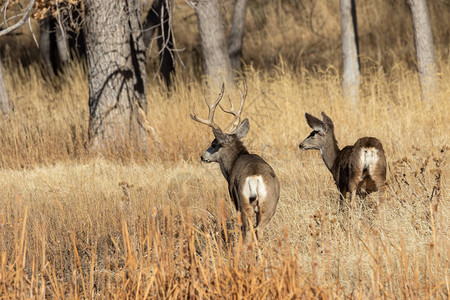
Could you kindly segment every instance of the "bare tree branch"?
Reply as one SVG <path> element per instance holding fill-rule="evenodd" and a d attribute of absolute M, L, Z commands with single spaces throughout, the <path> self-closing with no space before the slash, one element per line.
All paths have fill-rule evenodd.
<path fill-rule="evenodd" d="M 35 0 L 30 0 L 30 2 L 21 20 L 19 21 L 15 24 L 4 29 L 0 31 L 0 37 L 6 35 L 20 27 L 29 19 L 33 5 L 34 7 Z"/>

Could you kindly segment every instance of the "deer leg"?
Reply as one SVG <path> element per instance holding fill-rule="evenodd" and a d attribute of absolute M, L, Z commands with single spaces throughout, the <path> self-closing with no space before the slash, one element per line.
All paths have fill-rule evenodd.
<path fill-rule="evenodd" d="M 356 197 L 356 189 L 352 189 L 354 190 L 351 190 L 350 196 L 350 200 L 352 207 L 354 206 L 354 202 Z"/>
<path fill-rule="evenodd" d="M 256 227 L 257 225 L 256 232 L 259 243 L 260 242 L 264 240 L 264 231 L 266 226 L 272 218 L 275 212 L 276 208 L 276 202 L 264 201 L 267 200 L 263 198 L 258 201 L 258 209 L 256 217 L 257 220 Z"/>
<path fill-rule="evenodd" d="M 377 204 L 381 204 L 384 202 L 385 198 L 385 180 L 380 178 L 377 178 L 375 181 L 376 189 L 377 189 L 379 193 L 378 195 L 378 199 L 379 203 Z"/>
<path fill-rule="evenodd" d="M 351 166 L 350 171 L 350 175 L 348 181 L 348 186 L 350 194 L 350 199 L 351 205 L 354 209 L 357 192 L 359 189 L 358 185 L 359 186 L 360 184 L 364 185 L 363 178 L 364 173 L 363 166 L 361 166 L 360 161 L 358 161 L 353 165 Z"/>
<path fill-rule="evenodd" d="M 271 218 L 271 216 L 267 214 L 267 211 L 260 209 L 261 210 L 257 212 L 257 224 L 256 233 L 258 241 L 261 242 L 264 238 L 264 230 L 266 225 L 267 225 Z"/>
<path fill-rule="evenodd" d="M 354 201 L 355 203 L 357 188 L 357 179 L 355 178 L 349 180 L 349 187 L 350 197 L 350 204 L 353 209 L 355 205 Z"/>
<path fill-rule="evenodd" d="M 342 211 L 344 207 L 344 202 L 346 197 L 347 191 L 348 190 L 346 186 L 342 186 L 344 187 L 339 188 L 340 196 L 339 206 L 339 210 Z"/>
<path fill-rule="evenodd" d="M 262 214 L 261 210 L 258 210 L 256 213 L 256 234 L 258 241 L 262 241 L 261 240 L 263 237 L 263 232 L 265 224 L 261 224 Z"/>
<path fill-rule="evenodd" d="M 247 234 L 250 233 L 251 219 L 253 216 L 254 212 L 253 208 L 249 203 L 248 199 L 244 199 L 241 209 L 242 219 L 242 234 L 245 242 L 248 239 Z"/>

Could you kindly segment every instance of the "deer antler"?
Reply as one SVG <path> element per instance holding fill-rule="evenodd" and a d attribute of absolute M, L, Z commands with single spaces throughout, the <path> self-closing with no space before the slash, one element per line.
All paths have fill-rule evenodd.
<path fill-rule="evenodd" d="M 212 104 L 210 104 L 206 98 L 205 96 L 205 101 L 209 109 L 208 118 L 209 119 L 203 119 L 199 117 L 198 116 L 195 110 L 195 105 L 194 103 L 193 110 L 193 114 L 190 114 L 190 117 L 195 121 L 199 122 L 199 123 L 207 125 L 212 128 L 216 130 L 222 131 L 218 125 L 214 123 L 214 119 L 213 121 L 215 111 L 217 106 L 221 100 L 223 96 L 224 92 L 224 82 L 222 85 L 221 91 L 216 101 Z"/>
<path fill-rule="evenodd" d="M 243 109 L 244 104 L 247 94 L 247 85 L 245 80 L 244 82 L 244 93 L 242 93 L 241 89 L 238 87 L 241 99 L 240 102 L 240 106 L 238 110 L 235 110 L 233 104 L 229 97 L 228 99 L 230 103 L 230 109 L 224 109 L 220 104 L 220 108 L 226 113 L 234 115 L 234 119 L 226 131 L 228 133 L 234 133 L 239 125 L 240 123 L 241 114 Z"/>

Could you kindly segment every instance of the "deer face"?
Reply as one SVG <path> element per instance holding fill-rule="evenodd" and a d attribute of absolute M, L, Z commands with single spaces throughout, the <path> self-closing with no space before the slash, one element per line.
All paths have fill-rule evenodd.
<path fill-rule="evenodd" d="M 325 140 L 324 133 L 315 130 L 311 132 L 309 136 L 302 141 L 299 146 L 302 150 L 316 149 L 320 150 L 325 144 Z"/>
<path fill-rule="evenodd" d="M 299 147 L 303 150 L 313 149 L 317 149 L 322 151 L 327 144 L 334 142 L 334 126 L 330 118 L 323 113 L 322 112 L 323 121 L 305 112 L 305 117 L 308 124 L 313 130 L 307 138 L 300 143 Z"/>
<path fill-rule="evenodd" d="M 215 137 L 211 145 L 205 152 L 201 157 L 202 161 L 207 163 L 214 162 L 220 162 L 220 161 L 233 156 L 236 152 L 240 150 L 242 144 L 241 140 L 248 132 L 249 128 L 249 124 L 248 119 L 245 119 L 239 126 L 234 134 L 228 134 L 224 133 L 220 130 L 212 129 L 213 133 Z"/>
<path fill-rule="evenodd" d="M 212 143 L 210 147 L 206 150 L 204 154 L 201 155 L 201 161 L 204 162 L 208 163 L 213 162 L 219 162 L 219 160 L 222 154 L 223 151 L 224 153 L 224 148 L 222 144 L 215 138 Z"/>

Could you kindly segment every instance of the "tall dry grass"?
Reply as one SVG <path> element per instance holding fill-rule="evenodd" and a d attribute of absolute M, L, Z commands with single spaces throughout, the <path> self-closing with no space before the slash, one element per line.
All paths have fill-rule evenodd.
<path fill-rule="evenodd" d="M 383 63 L 365 69 L 358 108 L 348 106 L 341 97 L 337 41 L 330 40 L 330 51 L 319 50 L 323 58 L 313 63 L 314 56 L 298 56 L 295 30 L 289 32 L 279 41 L 281 32 L 271 36 L 269 29 L 296 28 L 294 13 L 295 1 L 279 1 L 273 7 L 263 1 L 254 1 L 249 9 L 251 37 L 243 53 L 251 63 L 243 71 L 249 90 L 244 115 L 250 119 L 251 129 L 244 142 L 250 150 L 265 157 L 275 170 L 282 186 L 280 202 L 262 244 L 243 245 L 238 230 L 238 220 L 226 191 L 226 184 L 217 165 L 200 164 L 199 156 L 213 139 L 210 130 L 190 121 L 189 114 L 194 103 L 200 113 L 204 113 L 203 94 L 194 57 L 189 51 L 195 47 L 194 35 L 180 34 L 179 45 L 186 46 L 185 61 L 188 68 L 178 71 L 173 90 L 169 93 L 159 81 L 150 79 L 148 83 L 149 120 L 160 138 L 160 145 L 149 143 L 149 155 L 132 157 L 97 157 L 86 152 L 88 117 L 86 72 L 82 64 L 73 65 L 67 78 L 44 80 L 39 64 L 23 65 L 12 57 L 6 61 L 7 79 L 16 107 L 14 114 L 0 120 L 0 297 L 5 298 L 55 297 L 80 298 L 188 298 L 432 298 L 445 299 L 449 298 L 450 217 L 448 151 L 449 125 L 450 64 L 443 57 L 444 47 L 440 48 L 440 86 L 433 103 L 421 103 L 417 74 L 405 58 L 410 48 L 395 47 L 389 69 Z M 297 144 L 311 132 L 303 117 L 304 111 L 317 115 L 323 110 L 335 121 L 336 135 L 341 147 L 363 136 L 376 136 L 384 143 L 388 161 L 388 186 L 386 203 L 378 208 L 375 196 L 345 212 L 338 212 L 338 192 L 318 152 L 300 152 Z M 320 1 L 315 11 L 327 20 L 323 34 L 330 34 L 337 17 L 332 14 L 334 2 L 328 8 Z M 374 16 L 371 22 L 387 12 L 366 3 L 365 10 Z M 302 38 L 312 50 L 316 39 L 313 34 Z M 280 13 L 286 15 L 280 26 L 275 22 Z M 308 60 L 319 68 L 302 67 Z M 382 28 L 372 32 L 382 40 Z M 273 51 L 274 44 L 281 44 L 280 52 Z M 226 124 L 226 118 L 219 114 L 219 123 Z M 257 46 L 265 38 L 267 48 Z M 187 10 L 186 22 L 192 21 Z"/>
<path fill-rule="evenodd" d="M 274 76 L 248 69 L 245 74 L 249 92 L 244 115 L 250 118 L 251 129 L 245 143 L 251 151 L 263 155 L 274 168 L 282 185 L 281 199 L 276 213 L 269 226 L 261 254 L 255 245 L 249 248 L 240 245 L 235 211 L 228 200 L 226 184 L 217 165 L 201 165 L 198 158 L 212 139 L 211 131 L 191 121 L 188 115 L 194 102 L 201 112 L 203 92 L 200 84 L 179 73 L 176 79 L 176 91 L 168 94 L 154 82 L 148 82 L 149 118 L 161 140 L 161 147 L 153 147 L 148 157 L 135 160 L 116 160 L 91 156 L 85 152 L 87 117 L 87 94 L 82 72 L 74 72 L 73 82 L 62 82 L 58 90 L 51 91 L 36 79 L 15 87 L 18 99 L 15 114 L 1 121 L 1 253 L 0 290 L 3 295 L 30 296 L 106 297 L 121 296 L 180 298 L 189 295 L 204 297 L 347 297 L 448 297 L 449 218 L 448 171 L 446 156 L 448 152 L 448 105 L 445 95 L 450 92 L 448 81 L 443 80 L 434 103 L 426 104 L 420 101 L 417 79 L 413 72 L 401 70 L 388 78 L 380 73 L 375 73 L 365 81 L 360 105 L 357 110 L 346 105 L 341 97 L 339 77 L 333 72 L 305 76 L 281 67 Z M 309 132 L 302 113 L 319 114 L 322 109 L 335 121 L 336 134 L 341 146 L 352 143 L 360 136 L 376 136 L 383 141 L 388 159 L 388 198 L 383 208 L 378 209 L 373 198 L 364 203 L 358 202 L 354 211 L 343 214 L 337 211 L 338 192 L 318 153 L 300 152 L 297 145 Z M 12 72 L 9 82 L 11 87 L 19 74 Z M 441 78 L 450 78 L 447 66 Z"/>

